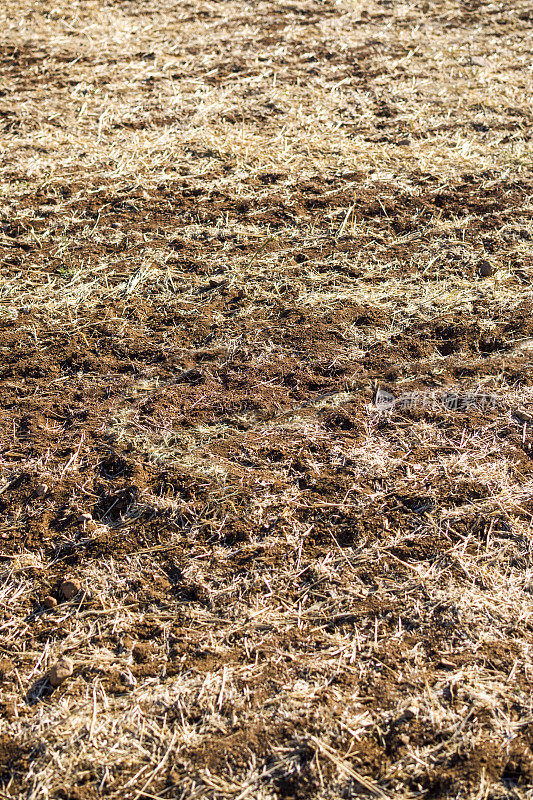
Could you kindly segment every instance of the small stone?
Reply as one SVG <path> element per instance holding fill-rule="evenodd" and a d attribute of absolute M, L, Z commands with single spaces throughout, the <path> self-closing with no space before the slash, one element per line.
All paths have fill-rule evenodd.
<path fill-rule="evenodd" d="M 407 734 L 403 733 L 401 734 L 400 734 L 398 738 L 405 746 L 409 745 L 410 741 L 410 737 Z"/>
<path fill-rule="evenodd" d="M 89 522 L 92 521 L 92 516 L 89 512 L 84 512 L 79 515 L 77 520 L 79 524 L 84 524 Z"/>
<path fill-rule="evenodd" d="M 47 484 L 41 483 L 36 486 L 35 491 L 35 495 L 39 498 L 41 498 L 47 495 L 49 491 L 49 488 Z"/>
<path fill-rule="evenodd" d="M 74 597 L 79 593 L 81 589 L 81 585 L 77 580 L 73 579 L 67 579 L 61 583 L 60 589 L 62 593 L 66 600 L 70 600 Z"/>
<path fill-rule="evenodd" d="M 49 609 L 53 609 L 58 605 L 57 601 L 54 597 L 50 596 L 46 596 L 43 600 L 43 604 L 45 608 Z"/>
<path fill-rule="evenodd" d="M 58 686 L 68 678 L 72 676 L 74 667 L 73 662 L 67 657 L 62 657 L 57 663 L 53 665 L 49 672 L 48 676 L 50 684 L 54 687 Z"/>
<path fill-rule="evenodd" d="M 495 270 L 488 260 L 483 260 L 477 263 L 477 272 L 480 277 L 488 277 L 492 275 Z"/>

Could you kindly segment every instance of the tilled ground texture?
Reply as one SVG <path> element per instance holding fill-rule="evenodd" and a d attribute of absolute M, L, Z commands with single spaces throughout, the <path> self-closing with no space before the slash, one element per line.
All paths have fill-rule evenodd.
<path fill-rule="evenodd" d="M 0 14 L 0 797 L 57 800 L 388 798 L 533 798 L 533 616 L 532 535 L 533 501 L 532 15 L 530 3 L 440 0 L 414 4 L 368 0 L 189 2 L 134 0 L 3 0 Z M 52 667 L 63 657 L 72 662 L 60 676 Z"/>

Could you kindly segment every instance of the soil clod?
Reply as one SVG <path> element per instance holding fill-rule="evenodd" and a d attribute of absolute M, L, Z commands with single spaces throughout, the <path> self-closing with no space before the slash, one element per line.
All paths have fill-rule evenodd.
<path fill-rule="evenodd" d="M 48 674 L 48 678 L 50 683 L 54 688 L 59 686 L 73 674 L 74 668 L 72 660 L 67 657 L 62 657 L 57 663 L 53 665 Z"/>
<path fill-rule="evenodd" d="M 60 586 L 60 590 L 63 596 L 67 601 L 73 599 L 81 590 L 81 585 L 79 581 L 75 579 L 71 578 L 63 581 Z"/>
<path fill-rule="evenodd" d="M 490 277 L 494 272 L 494 267 L 488 260 L 483 260 L 477 263 L 477 272 L 480 277 Z"/>

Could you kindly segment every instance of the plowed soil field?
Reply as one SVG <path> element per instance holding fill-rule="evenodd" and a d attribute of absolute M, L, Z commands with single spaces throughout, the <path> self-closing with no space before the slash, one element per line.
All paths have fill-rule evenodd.
<path fill-rule="evenodd" d="M 196 800 L 289 800 L 353 798 L 492 800 L 533 798 L 533 323 L 532 14 L 530 2 L 338 0 L 176 2 L 172 0 L 3 0 L 0 14 L 0 797 L 33 800 Z"/>

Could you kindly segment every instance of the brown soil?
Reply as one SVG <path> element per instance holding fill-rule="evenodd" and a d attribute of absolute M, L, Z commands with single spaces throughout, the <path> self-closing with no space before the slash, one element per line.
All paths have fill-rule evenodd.
<path fill-rule="evenodd" d="M 533 351 L 531 115 L 525 55 L 532 19 L 527 5 L 443 0 L 416 5 L 373 2 L 148 3 L 141 0 L 56 5 L 10 0 L 0 15 L 0 435 L 0 790 L 3 797 L 91 798 L 285 798 L 412 797 L 499 800 L 533 793 L 531 523 L 533 512 Z M 52 690 L 46 672 L 64 654 L 74 659 L 74 676 Z M 68 601 L 59 588 L 66 577 L 78 580 L 82 590 Z M 387 409 L 379 405 L 378 388 L 396 398 Z"/>

